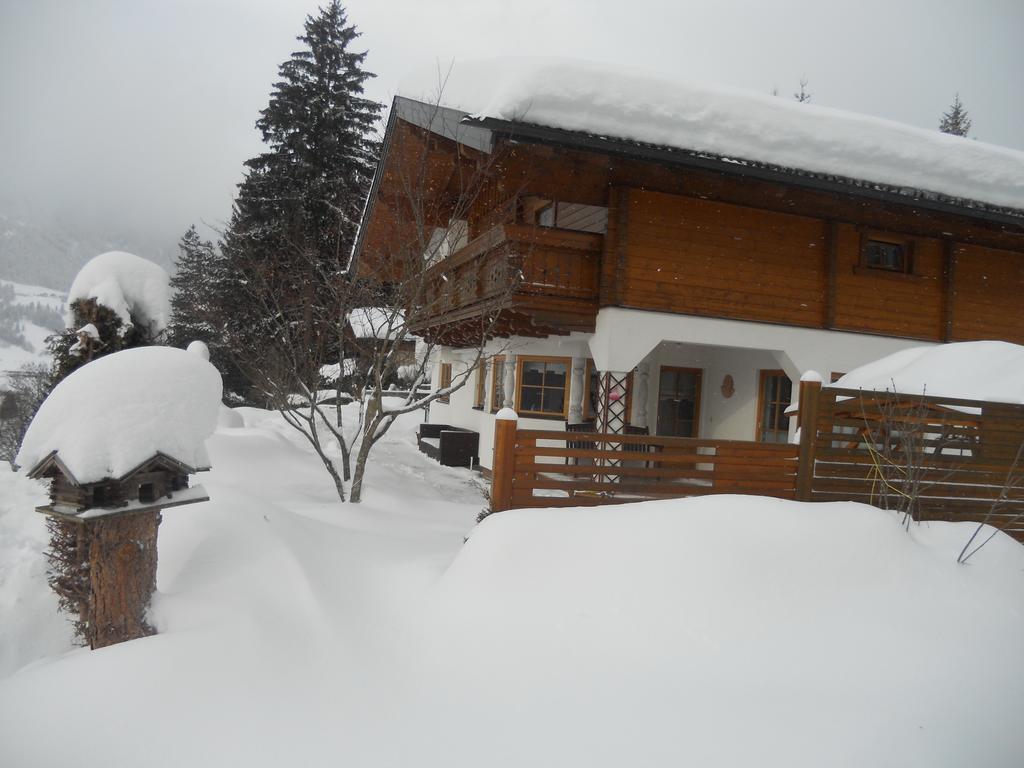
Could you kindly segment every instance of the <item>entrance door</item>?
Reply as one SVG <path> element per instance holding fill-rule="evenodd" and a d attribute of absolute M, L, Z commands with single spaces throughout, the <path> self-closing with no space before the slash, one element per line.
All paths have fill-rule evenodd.
<path fill-rule="evenodd" d="M 661 436 L 696 437 L 699 427 L 699 409 L 701 382 L 701 369 L 670 367 L 662 366 L 660 373 L 658 399 L 657 434 Z"/>

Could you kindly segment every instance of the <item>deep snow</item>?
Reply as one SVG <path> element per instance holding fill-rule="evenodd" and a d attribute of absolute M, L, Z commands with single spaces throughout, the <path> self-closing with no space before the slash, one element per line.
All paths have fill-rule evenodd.
<path fill-rule="evenodd" d="M 74 320 L 69 304 L 80 299 L 93 299 L 115 312 L 126 326 L 130 326 L 132 316 L 147 326 L 151 335 L 156 335 L 166 328 L 171 316 L 170 297 L 170 277 L 164 269 L 152 262 L 133 254 L 119 251 L 112 251 L 96 256 L 86 263 L 77 274 L 69 290 L 65 321 L 68 327 L 72 327 Z"/>
<path fill-rule="evenodd" d="M 973 341 L 915 347 L 897 352 L 848 372 L 829 387 L 882 391 L 1018 404 L 1024 404 L 1024 346 L 1001 341 Z"/>
<path fill-rule="evenodd" d="M 79 483 L 90 483 L 108 477 L 119 478 L 160 452 L 193 468 L 205 468 L 208 464 L 204 441 L 214 432 L 221 403 L 222 386 L 220 372 L 199 354 L 170 347 L 149 346 L 124 350 L 91 361 L 64 378 L 43 402 L 29 426 L 15 462 L 29 471 L 54 451 Z"/>
<path fill-rule="evenodd" d="M 66 628 L 54 624 L 39 566 L 39 516 L 30 512 L 25 482 L 0 471 L 0 634 L 7 671 L 39 658 L 0 682 L 0 764 L 16 766 L 302 765 L 415 766 L 1012 766 L 1024 752 L 1018 721 L 1024 713 L 1024 548 L 1000 534 L 965 567 L 954 562 L 970 526 L 934 523 L 904 531 L 889 513 L 853 504 L 808 505 L 747 497 L 721 497 L 601 508 L 511 511 L 472 525 L 484 501 L 473 473 L 433 465 L 414 448 L 415 415 L 404 416 L 378 447 L 361 506 L 341 505 L 317 460 L 275 414 L 238 408 L 245 427 L 222 427 L 208 443 L 214 469 L 203 477 L 211 502 L 166 511 L 160 535 L 159 591 L 152 612 L 160 635 L 97 651 L 68 650 Z"/>

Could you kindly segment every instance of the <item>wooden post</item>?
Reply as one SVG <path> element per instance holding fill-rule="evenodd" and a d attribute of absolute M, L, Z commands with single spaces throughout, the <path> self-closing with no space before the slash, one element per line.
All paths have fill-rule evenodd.
<path fill-rule="evenodd" d="M 157 537 L 161 516 L 159 509 L 132 514 L 113 515 L 85 521 L 89 534 L 89 579 L 90 589 L 86 637 L 91 648 L 95 649 L 154 634 L 155 630 L 146 622 L 146 613 L 156 586 Z"/>
<path fill-rule="evenodd" d="M 496 415 L 492 467 L 492 479 L 490 501 L 490 509 L 492 513 L 510 509 L 512 504 L 513 477 L 515 465 L 515 454 L 517 423 L 517 414 L 512 409 L 504 408 Z"/>
<path fill-rule="evenodd" d="M 799 413 L 800 435 L 796 497 L 798 501 L 810 501 L 813 483 L 819 402 L 822 386 L 820 379 L 816 377 L 808 380 L 801 379 L 799 393 Z"/>

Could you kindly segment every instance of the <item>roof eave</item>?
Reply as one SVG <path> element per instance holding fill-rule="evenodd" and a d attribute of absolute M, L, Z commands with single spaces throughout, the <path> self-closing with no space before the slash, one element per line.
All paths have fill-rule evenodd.
<path fill-rule="evenodd" d="M 951 201 L 902 194 L 872 187 L 876 182 L 852 178 L 840 181 L 836 175 L 829 178 L 811 171 L 796 172 L 770 165 L 730 159 L 692 151 L 579 132 L 488 117 L 470 117 L 466 121 L 505 135 L 510 138 L 570 149 L 581 149 L 637 159 L 682 166 L 821 191 L 840 193 L 903 206 L 909 205 L 936 212 L 968 217 L 1017 228 L 1024 227 L 1024 210 L 1017 215 L 994 210 L 988 204 L 971 200 L 977 207 L 957 204 Z M 927 190 L 915 190 L 922 195 L 938 194 Z"/>

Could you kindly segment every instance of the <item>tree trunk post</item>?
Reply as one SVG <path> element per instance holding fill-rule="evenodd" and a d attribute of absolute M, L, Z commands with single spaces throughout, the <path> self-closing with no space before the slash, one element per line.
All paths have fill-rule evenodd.
<path fill-rule="evenodd" d="M 512 499 L 517 423 L 517 414 L 512 409 L 502 409 L 495 418 L 494 453 L 492 463 L 492 480 L 490 500 L 490 512 L 497 512 L 511 509 Z"/>
<path fill-rule="evenodd" d="M 95 649 L 154 634 L 155 630 L 145 619 L 156 586 L 157 538 L 161 515 L 159 509 L 136 513 L 97 518 L 83 522 L 88 530 L 88 563 L 89 595 L 87 611 L 86 638 L 91 648 Z"/>
<path fill-rule="evenodd" d="M 796 497 L 800 501 L 810 501 L 812 493 L 817 435 L 818 409 L 822 386 L 821 380 L 817 378 L 801 379 L 799 393 L 799 426 L 800 434 Z"/>

